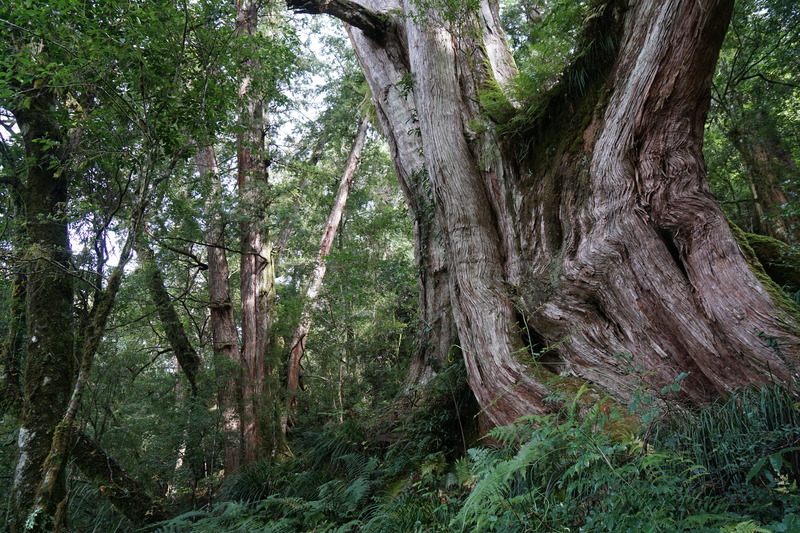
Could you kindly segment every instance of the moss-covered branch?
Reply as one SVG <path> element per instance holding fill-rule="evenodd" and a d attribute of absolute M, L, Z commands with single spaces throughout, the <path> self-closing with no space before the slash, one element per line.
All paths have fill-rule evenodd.
<path fill-rule="evenodd" d="M 93 482 L 103 496 L 121 513 L 136 526 L 145 526 L 166 519 L 167 515 L 161 503 L 148 495 L 135 479 L 131 478 L 113 458 L 109 457 L 97 443 L 81 432 L 75 432 L 72 437 L 71 444 L 71 453 L 75 463 L 83 474 Z"/>
<path fill-rule="evenodd" d="M 136 244 L 136 250 L 144 267 L 149 291 L 168 341 L 173 352 L 190 385 L 192 398 L 197 397 L 197 384 L 198 374 L 202 366 L 202 361 L 189 340 L 179 316 L 175 309 L 171 298 L 167 290 L 163 276 L 155 263 L 153 250 L 146 243 L 141 240 Z"/>

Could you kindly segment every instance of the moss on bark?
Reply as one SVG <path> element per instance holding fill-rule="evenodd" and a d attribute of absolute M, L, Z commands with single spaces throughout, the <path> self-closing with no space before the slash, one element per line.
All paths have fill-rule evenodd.
<path fill-rule="evenodd" d="M 761 261 L 762 253 L 765 261 L 770 261 L 781 254 L 781 246 L 789 248 L 786 244 L 773 238 L 746 233 L 733 223 L 729 221 L 732 232 L 744 255 L 748 265 L 770 295 L 776 306 L 796 320 L 800 322 L 800 305 L 785 292 L 767 270 Z M 751 246 L 751 238 L 756 247 Z"/>
<path fill-rule="evenodd" d="M 54 116 L 54 94 L 45 89 L 31 91 L 28 107 L 12 110 L 23 135 L 26 159 L 28 163 L 22 195 L 26 246 L 25 258 L 27 274 L 25 317 L 27 321 L 27 343 L 22 382 L 23 394 L 20 435 L 14 481 L 14 511 L 17 529 L 32 508 L 36 491 L 42 480 L 42 467 L 49 453 L 55 429 L 65 411 L 70 395 L 76 364 L 73 318 L 73 292 L 70 262 L 71 255 L 65 209 L 68 198 L 68 173 L 62 164 L 67 143 Z M 63 473 L 54 481 L 53 510 L 66 494 Z"/>
<path fill-rule="evenodd" d="M 800 256 L 794 248 L 784 242 L 772 237 L 757 234 L 745 233 L 744 235 L 767 275 L 778 285 L 788 292 L 795 292 L 800 291 Z"/>

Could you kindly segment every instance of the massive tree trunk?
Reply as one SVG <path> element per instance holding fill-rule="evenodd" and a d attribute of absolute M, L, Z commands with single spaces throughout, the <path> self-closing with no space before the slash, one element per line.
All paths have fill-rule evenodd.
<path fill-rule="evenodd" d="M 528 108 L 499 100 L 516 71 L 500 27 L 496 2 L 481 1 L 478 9 L 461 13 L 457 25 L 411 1 L 376 0 L 368 2 L 289 2 L 296 10 L 331 13 L 358 27 L 351 30 L 352 39 L 369 82 L 401 179 L 426 173 L 436 201 L 435 218 L 444 236 L 451 302 L 470 385 L 489 424 L 507 424 L 522 415 L 549 411 L 545 398 L 555 390 L 584 383 L 626 402 L 645 384 L 656 391 L 688 372 L 676 400 L 697 404 L 751 382 L 793 382 L 793 368 L 798 362 L 798 326 L 796 311 L 755 272 L 707 187 L 701 149 L 711 76 L 731 12 L 732 1 L 651 0 L 605 3 L 587 23 L 579 56 L 552 90 Z M 421 147 L 423 162 L 409 151 Z"/>

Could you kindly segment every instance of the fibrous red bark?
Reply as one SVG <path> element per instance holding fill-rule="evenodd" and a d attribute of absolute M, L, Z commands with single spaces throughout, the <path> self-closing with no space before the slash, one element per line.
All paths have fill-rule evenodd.
<path fill-rule="evenodd" d="M 267 233 L 263 198 L 260 193 L 268 179 L 267 169 L 269 162 L 266 152 L 267 115 L 262 98 L 252 90 L 252 82 L 259 66 L 255 59 L 248 59 L 245 63 L 239 87 L 241 132 L 237 136 L 238 185 L 241 204 L 245 212 L 245 218 L 241 225 L 240 297 L 241 301 L 241 337 L 240 356 L 244 372 L 242 386 L 242 407 L 241 420 L 245 463 L 253 462 L 264 455 L 266 443 L 263 432 L 266 425 L 262 417 L 267 395 L 276 392 L 266 390 L 267 382 L 276 369 L 267 366 L 270 329 L 274 320 L 274 268 L 269 237 Z M 252 0 L 236 0 L 237 30 L 240 35 L 255 36 L 259 23 L 259 2 Z M 270 424 L 277 427 L 277 420 Z"/>
<path fill-rule="evenodd" d="M 402 184 L 423 173 L 430 184 L 436 207 L 433 215 L 444 237 L 451 303 L 470 384 L 490 424 L 507 424 L 519 416 L 551 409 L 544 400 L 555 390 L 582 384 L 626 402 L 644 386 L 654 394 L 687 372 L 676 400 L 699 404 L 742 385 L 771 381 L 791 384 L 799 353 L 797 312 L 754 272 L 707 186 L 701 148 L 711 77 L 733 4 L 728 0 L 704 2 L 681 0 L 604 3 L 586 25 L 580 53 L 556 86 L 527 110 L 508 98 L 506 119 L 483 106 L 481 97 L 490 91 L 496 101 L 516 72 L 499 24 L 497 3 L 484 0 L 477 9 L 460 14 L 458 25 L 412 1 L 364 0 L 360 5 L 393 21 L 383 38 L 375 39 L 352 28 L 351 37 L 375 99 Z"/>
<path fill-rule="evenodd" d="M 224 223 L 220 215 L 213 215 L 209 222 L 207 256 L 210 323 L 217 384 L 217 395 L 222 421 L 222 428 L 225 439 L 223 444 L 224 470 L 226 475 L 236 472 L 242 464 L 241 388 L 243 375 L 239 357 L 239 343 L 233 304 L 229 283 L 230 276 L 226 250 Z M 219 182 L 218 164 L 214 147 L 209 145 L 201 148 L 196 156 L 198 172 L 211 181 L 213 194 L 209 201 L 209 207 L 213 209 L 212 202 L 219 201 L 221 186 Z"/>

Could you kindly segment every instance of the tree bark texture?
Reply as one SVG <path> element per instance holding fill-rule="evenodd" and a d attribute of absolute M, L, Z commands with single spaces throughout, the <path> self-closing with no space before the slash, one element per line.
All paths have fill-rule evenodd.
<path fill-rule="evenodd" d="M 61 531 L 66 519 L 66 500 L 62 496 L 61 480 L 65 478 L 66 467 L 74 425 L 95 357 L 103 340 L 107 324 L 123 279 L 124 270 L 131 256 L 145 210 L 148 196 L 143 192 L 148 189 L 145 184 L 138 193 L 142 203 L 134 209 L 127 239 L 122 248 L 118 265 L 114 267 L 105 288 L 99 293 L 97 301 L 93 305 L 90 320 L 83 333 L 83 343 L 77 377 L 74 381 L 70 398 L 63 415 L 54 430 L 49 452 L 41 468 L 42 476 L 36 491 L 34 504 L 28 522 L 35 523 L 34 531 Z"/>
<path fill-rule="evenodd" d="M 71 254 L 65 212 L 68 195 L 68 174 L 64 167 L 66 141 L 53 116 L 55 105 L 53 94 L 47 90 L 30 89 L 29 107 L 12 110 L 22 133 L 28 165 L 22 193 L 27 251 L 24 258 L 27 278 L 25 314 L 27 326 L 25 357 L 22 380 L 23 398 L 13 483 L 14 513 L 18 521 L 11 525 L 12 531 L 21 530 L 23 521 L 33 506 L 36 491 L 42 480 L 42 468 L 50 449 L 55 429 L 67 407 L 77 364 L 73 324 L 73 291 L 70 263 Z M 56 504 L 65 498 L 64 475 L 55 481 L 52 497 Z"/>
<path fill-rule="evenodd" d="M 241 397 L 243 374 L 239 353 L 239 340 L 229 282 L 230 274 L 225 245 L 225 224 L 220 215 L 211 215 L 209 222 L 207 255 L 210 323 L 216 375 L 218 403 L 222 419 L 222 430 L 225 435 L 224 450 L 224 471 L 227 476 L 238 470 L 242 462 L 242 452 Z M 214 209 L 212 202 L 219 200 L 221 187 L 216 156 L 213 146 L 208 145 L 201 148 L 197 156 L 198 172 L 212 182 L 212 196 L 209 202 L 210 211 Z"/>
<path fill-rule="evenodd" d="M 21 265 L 12 280 L 9 297 L 8 322 L 8 330 L 0 352 L 0 362 L 3 366 L 3 373 L 0 385 L 0 404 L 5 412 L 14 413 L 19 413 L 22 403 L 22 386 L 21 379 L 24 356 L 24 346 L 26 335 L 25 326 L 26 276 Z"/>
<path fill-rule="evenodd" d="M 383 39 L 375 40 L 353 27 L 351 37 L 370 86 L 401 180 L 424 172 L 435 198 L 434 217 L 443 235 L 451 304 L 470 384 L 488 425 L 506 424 L 525 414 L 548 412 L 552 406 L 543 400 L 557 390 L 574 390 L 582 384 L 626 402 L 646 386 L 656 392 L 688 372 L 674 400 L 699 404 L 742 385 L 767 382 L 792 383 L 798 358 L 798 312 L 755 272 L 710 192 L 701 151 L 711 76 L 732 9 L 731 1 L 645 0 L 636 3 L 608 2 L 585 27 L 581 54 L 542 100 L 525 109 L 508 97 L 505 116 L 484 105 L 486 92 L 497 98 L 516 72 L 500 26 L 497 3 L 486 0 L 460 18 L 458 26 L 411 1 L 374 0 L 361 2 L 368 10 L 393 19 Z M 421 147 L 422 162 L 410 150 Z"/>
<path fill-rule="evenodd" d="M 418 133 L 418 119 L 413 96 L 413 77 L 409 67 L 404 33 L 400 25 L 395 21 L 388 27 L 384 46 L 350 25 L 345 25 L 361 65 L 366 75 L 372 91 L 379 90 L 373 96 L 379 121 L 390 148 L 396 174 L 413 222 L 415 261 L 418 272 L 418 327 L 416 347 L 400 400 L 414 404 L 424 396 L 425 386 L 445 363 L 452 348 L 457 345 L 457 334 L 451 308 L 448 265 L 444 245 L 444 232 L 439 218 L 435 216 L 435 207 L 431 182 L 426 171 L 421 137 Z M 372 3 L 371 8 L 385 12 L 401 6 L 392 2 Z"/>
<path fill-rule="evenodd" d="M 244 449 L 244 461 L 250 464 L 265 455 L 271 455 L 274 451 L 264 449 L 267 444 L 271 449 L 276 442 L 275 433 L 279 433 L 279 421 L 274 414 L 276 402 L 268 399 L 277 393 L 275 379 L 277 368 L 267 364 L 270 330 L 274 321 L 275 275 L 270 242 L 266 226 L 265 202 L 263 195 L 268 179 L 268 160 L 265 141 L 268 129 L 266 111 L 261 97 L 252 91 L 252 79 L 260 65 L 251 58 L 244 66 L 239 92 L 241 104 L 240 123 L 243 131 L 237 136 L 238 188 L 245 218 L 241 225 L 242 238 L 241 245 L 242 252 L 240 271 L 241 285 L 241 342 L 240 351 L 243 369 L 243 409 L 241 418 Z M 252 0 L 236 0 L 237 30 L 241 35 L 255 36 L 259 21 L 259 2 Z M 269 444 L 265 439 L 264 429 L 270 432 Z M 265 407 L 271 412 L 264 412 Z"/>
<path fill-rule="evenodd" d="M 294 330 L 290 345 L 287 374 L 287 402 L 282 432 L 286 433 L 290 417 L 296 412 L 301 362 L 304 355 L 308 335 L 313 321 L 312 312 L 321 291 L 327 267 L 327 257 L 330 253 L 344 210 L 361 157 L 366 140 L 368 122 L 367 118 L 362 118 L 335 197 L 334 202 L 324 228 L 314 268 L 310 277 L 299 322 Z"/>

